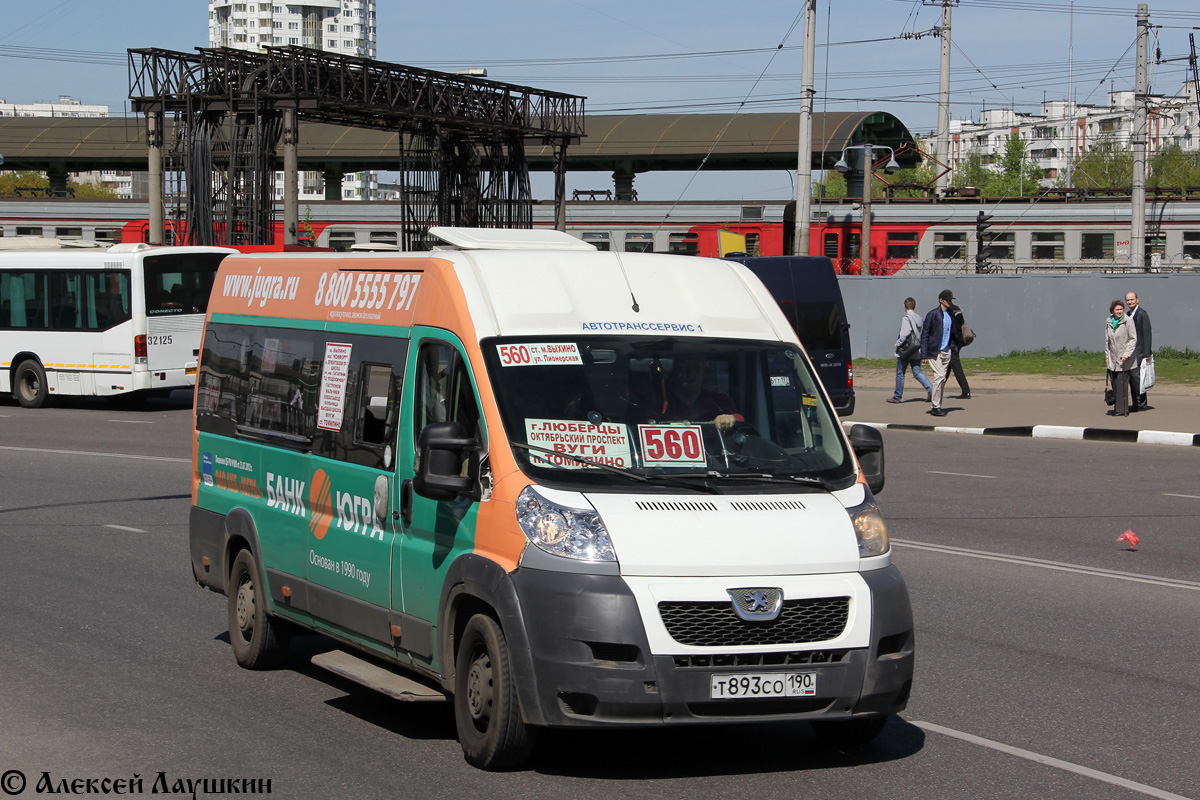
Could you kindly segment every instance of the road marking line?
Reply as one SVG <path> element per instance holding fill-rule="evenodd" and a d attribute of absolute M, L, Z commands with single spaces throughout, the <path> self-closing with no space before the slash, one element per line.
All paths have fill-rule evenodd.
<path fill-rule="evenodd" d="M 1026 557 L 1001 554 L 892 538 L 891 543 L 909 548 L 1004 562 L 1038 567 L 1047 569 L 1101 577 L 1106 577 L 1135 582 L 1200 591 L 1200 582 L 1143 575 L 1099 568 L 1085 567 L 1064 563 Z"/>
<path fill-rule="evenodd" d="M 1190 499 L 1200 499 L 1200 496 L 1194 495 L 1181 494 L 1167 493 L 1163 493 L 1164 496 L 1183 498 Z"/>
<path fill-rule="evenodd" d="M 132 420 L 109 419 L 108 422 L 130 424 L 154 424 L 154 421 Z"/>
<path fill-rule="evenodd" d="M 910 721 L 910 724 L 929 732 L 937 733 L 1038 763 L 1104 782 L 1163 800 L 1190 800 L 1183 796 L 1107 773 L 1013 746 L 928 722 Z"/>
<path fill-rule="evenodd" d="M 994 479 L 998 476 L 964 473 L 933 471 L 927 471 L 932 474 L 951 476 L 972 477 L 977 478 Z"/>
<path fill-rule="evenodd" d="M 103 527 L 118 530 L 139 533 L 145 533 L 148 531 L 132 527 L 113 524 L 107 524 Z"/>
<path fill-rule="evenodd" d="M 0 446 L 0 450 L 9 451 L 88 456 L 160 461 L 191 464 L 191 459 L 116 453 L 107 453 L 37 448 L 8 446 Z"/>

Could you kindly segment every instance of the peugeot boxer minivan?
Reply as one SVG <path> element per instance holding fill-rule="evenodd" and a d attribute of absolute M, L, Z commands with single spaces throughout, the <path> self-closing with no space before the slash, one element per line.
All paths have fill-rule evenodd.
<path fill-rule="evenodd" d="M 752 271 L 735 261 L 601 251 L 561 233 L 434 228 L 444 247 L 421 253 L 232 255 L 223 261 L 209 305 L 196 389 L 190 551 L 196 582 L 226 596 L 232 654 L 243 667 L 261 669 L 284 664 L 294 634 L 319 631 L 333 644 L 312 662 L 402 701 L 452 701 L 461 745 L 470 764 L 494 770 L 523 762 L 541 729 L 697 725 L 804 719 L 825 735 L 864 742 L 907 704 L 913 673 L 913 622 L 905 583 L 893 563 L 887 530 L 873 497 L 883 486 L 883 442 L 877 430 L 857 425 L 846 435 L 788 318 Z"/>

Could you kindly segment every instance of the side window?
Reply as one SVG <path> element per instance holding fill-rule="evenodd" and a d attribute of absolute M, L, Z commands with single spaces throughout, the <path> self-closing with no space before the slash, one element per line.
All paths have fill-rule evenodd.
<path fill-rule="evenodd" d="M 430 423 L 450 421 L 459 422 L 466 436 L 476 435 L 480 414 L 467 368 L 455 349 L 448 344 L 439 342 L 424 342 L 421 347 L 417 371 L 416 406 L 414 417 L 414 437 L 419 437 L 421 430 Z"/>
<path fill-rule="evenodd" d="M 373 445 L 391 444 L 395 434 L 399 403 L 399 381 L 394 379 L 391 365 L 363 363 L 360 370 L 359 411 L 356 430 L 356 441 Z"/>

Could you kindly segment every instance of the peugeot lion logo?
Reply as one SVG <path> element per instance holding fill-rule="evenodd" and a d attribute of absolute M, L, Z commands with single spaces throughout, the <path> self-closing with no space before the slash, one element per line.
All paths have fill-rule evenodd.
<path fill-rule="evenodd" d="M 760 622 L 771 621 L 777 618 L 782 608 L 783 594 L 780 588 L 739 588 L 727 590 L 732 602 L 733 607 L 739 618 L 752 622 Z"/>

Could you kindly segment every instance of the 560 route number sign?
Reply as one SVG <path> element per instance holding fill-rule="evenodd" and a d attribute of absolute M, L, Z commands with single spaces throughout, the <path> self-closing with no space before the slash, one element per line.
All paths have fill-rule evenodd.
<path fill-rule="evenodd" d="M 701 428 L 697 425 L 638 425 L 643 464 L 647 466 L 706 466 L 707 462 L 703 446 Z"/>

